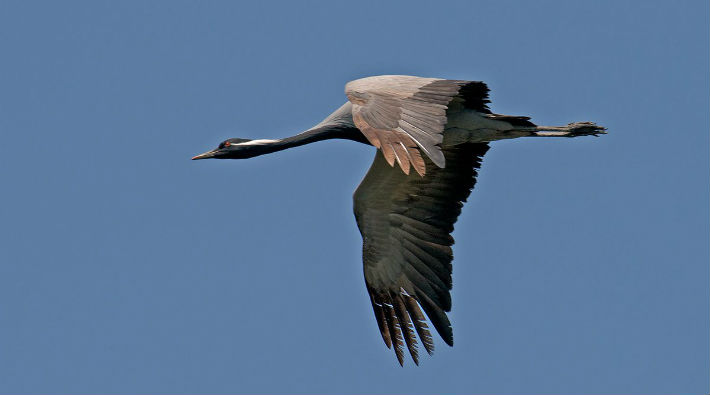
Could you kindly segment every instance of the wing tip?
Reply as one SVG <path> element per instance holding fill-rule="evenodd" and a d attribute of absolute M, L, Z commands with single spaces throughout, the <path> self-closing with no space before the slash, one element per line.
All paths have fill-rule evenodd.
<path fill-rule="evenodd" d="M 419 367 L 420 357 L 418 345 L 422 345 L 427 354 L 434 355 L 435 348 L 433 339 L 425 316 L 422 312 L 422 307 L 426 312 L 430 321 L 445 343 L 449 346 L 453 346 L 453 332 L 445 313 L 439 312 L 440 308 L 433 306 L 434 311 L 429 304 L 435 304 L 425 296 L 421 299 L 408 293 L 402 289 L 397 293 L 393 291 L 384 291 L 380 292 L 368 286 L 368 290 L 381 334 L 387 348 L 393 350 L 400 366 L 404 366 L 405 352 L 408 351 L 415 365 Z"/>

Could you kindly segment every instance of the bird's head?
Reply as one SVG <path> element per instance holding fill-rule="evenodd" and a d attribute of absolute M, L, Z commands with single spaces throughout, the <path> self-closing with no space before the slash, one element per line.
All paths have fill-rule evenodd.
<path fill-rule="evenodd" d="M 243 159 L 250 158 L 264 154 L 268 146 L 278 141 L 279 140 L 254 140 L 238 138 L 230 138 L 220 143 L 216 149 L 194 156 L 191 160 L 207 159 L 211 158 L 222 159 Z"/>

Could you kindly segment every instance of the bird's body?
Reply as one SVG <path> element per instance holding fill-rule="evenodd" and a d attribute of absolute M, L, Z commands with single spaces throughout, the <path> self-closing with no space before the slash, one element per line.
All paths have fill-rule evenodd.
<path fill-rule="evenodd" d="M 475 183 L 478 169 L 490 141 L 527 136 L 552 136 L 569 137 L 604 134 L 604 128 L 585 122 L 556 127 L 536 126 L 526 117 L 495 114 L 488 109 L 487 86 L 482 82 L 438 79 L 407 76 L 376 76 L 353 81 L 346 85 L 347 102 L 316 126 L 296 136 L 277 140 L 227 139 L 216 149 L 197 156 L 192 159 L 216 158 L 229 159 L 248 158 L 326 139 L 347 139 L 378 147 L 373 164 L 354 194 L 354 212 L 363 240 L 363 257 L 365 281 L 381 334 L 386 345 L 393 348 L 401 365 L 404 347 L 408 349 L 414 361 L 418 364 L 417 336 L 428 353 L 433 352 L 433 343 L 423 311 L 447 344 L 453 345 L 453 334 L 446 312 L 450 311 L 452 244 L 451 232 L 462 207 Z"/>

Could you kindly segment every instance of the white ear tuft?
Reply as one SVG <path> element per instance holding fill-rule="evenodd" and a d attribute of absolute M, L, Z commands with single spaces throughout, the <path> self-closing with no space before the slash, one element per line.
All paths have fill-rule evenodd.
<path fill-rule="evenodd" d="M 238 146 L 257 145 L 269 144 L 277 142 L 280 140 L 263 139 L 259 139 L 257 140 L 253 140 L 246 142 L 236 144 L 232 144 L 232 146 Z"/>

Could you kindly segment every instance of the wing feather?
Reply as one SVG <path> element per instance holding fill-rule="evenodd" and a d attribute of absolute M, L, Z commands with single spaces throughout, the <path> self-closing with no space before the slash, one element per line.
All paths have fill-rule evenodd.
<path fill-rule="evenodd" d="M 403 334 L 403 338 L 412 358 L 417 366 L 419 363 L 418 352 L 416 339 L 412 330 L 412 326 L 410 318 L 403 301 L 401 295 L 393 295 L 392 297 L 394 310 L 397 318 L 400 324 L 400 328 Z"/>
<path fill-rule="evenodd" d="M 406 307 L 420 340 L 428 354 L 432 354 L 434 349 L 433 340 L 426 324 L 426 319 L 422 313 L 416 301 L 417 300 L 406 294 L 405 299 Z"/>
<path fill-rule="evenodd" d="M 402 335 L 400 329 L 400 324 L 394 309 L 393 303 L 389 295 L 386 295 L 386 301 L 384 304 L 385 308 L 387 314 L 386 317 L 389 333 L 394 335 L 391 337 L 397 359 L 401 366 L 403 364 L 404 356 L 403 352 L 403 348 Z"/>
<path fill-rule="evenodd" d="M 377 300 L 372 292 L 368 289 L 370 296 L 377 323 L 382 336 L 383 340 L 388 348 L 391 348 L 392 343 L 389 330 L 389 327 L 387 323 L 383 305 L 381 300 Z"/>

